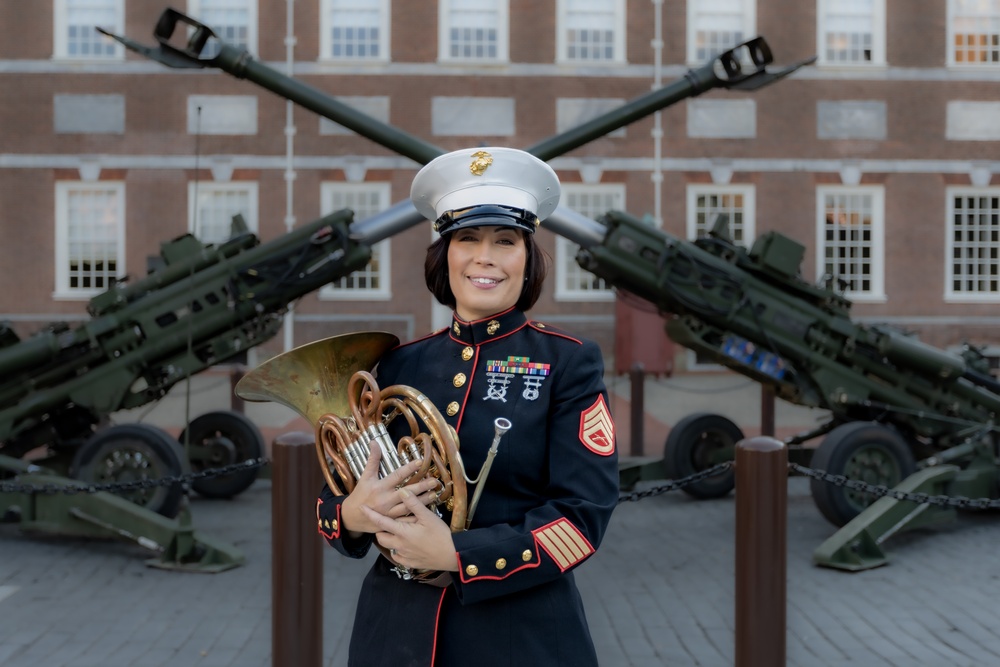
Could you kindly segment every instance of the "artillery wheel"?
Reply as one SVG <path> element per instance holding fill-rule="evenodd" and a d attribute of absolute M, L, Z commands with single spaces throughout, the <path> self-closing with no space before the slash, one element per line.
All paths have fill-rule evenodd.
<path fill-rule="evenodd" d="M 95 484 L 107 484 L 133 482 L 144 479 L 157 480 L 184 475 L 185 469 L 182 451 L 176 440 L 164 431 L 147 424 L 136 423 L 115 425 L 98 431 L 77 450 L 69 472 L 72 478 Z M 170 518 L 177 516 L 184 493 L 183 484 L 179 481 L 172 484 L 115 492 L 128 500 L 149 510 Z"/>
<path fill-rule="evenodd" d="M 262 457 L 265 449 L 264 438 L 255 424 L 243 414 L 232 411 L 217 411 L 204 414 L 192 420 L 179 439 L 183 449 L 186 437 L 190 436 L 190 444 L 193 453 L 189 459 L 193 472 L 222 467 L 235 463 Z M 246 490 L 258 476 L 258 468 L 249 468 L 225 475 L 195 479 L 191 487 L 202 496 L 210 498 L 230 498 Z"/>
<path fill-rule="evenodd" d="M 742 430 L 726 417 L 710 413 L 694 413 L 683 418 L 670 430 L 665 445 L 663 466 L 668 479 L 679 479 L 710 468 L 718 463 L 735 459 L 735 444 L 744 438 Z M 693 498 L 706 499 L 724 497 L 735 487 L 735 472 L 731 469 L 722 473 L 686 485 L 681 489 Z"/>
<path fill-rule="evenodd" d="M 811 458 L 811 468 L 874 485 L 894 487 L 916 470 L 915 459 L 911 449 L 901 434 L 889 427 L 875 422 L 849 422 L 835 427 L 823 440 Z M 838 527 L 848 523 L 878 498 L 873 494 L 838 486 L 819 479 L 810 479 L 810 489 L 814 502 L 825 518 Z"/>

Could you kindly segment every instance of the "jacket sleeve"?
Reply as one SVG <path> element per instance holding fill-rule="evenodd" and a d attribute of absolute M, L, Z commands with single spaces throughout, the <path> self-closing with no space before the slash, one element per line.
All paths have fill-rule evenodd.
<path fill-rule="evenodd" d="M 459 570 L 451 575 L 460 602 L 467 604 L 509 594 L 547 583 L 573 569 L 595 552 L 601 541 L 618 500 L 618 464 L 613 420 L 608 409 L 608 396 L 603 379 L 603 363 L 599 348 L 592 342 L 586 341 L 561 365 L 548 409 L 548 429 L 547 486 L 537 506 L 529 510 L 519 524 L 506 523 L 454 533 Z"/>
<path fill-rule="evenodd" d="M 362 558 L 367 554 L 373 542 L 373 535 L 367 533 L 356 539 L 351 537 L 343 528 L 340 516 L 342 503 L 346 496 L 336 496 L 325 483 L 317 499 L 316 512 L 319 532 L 331 546 L 344 555 L 353 558 Z"/>

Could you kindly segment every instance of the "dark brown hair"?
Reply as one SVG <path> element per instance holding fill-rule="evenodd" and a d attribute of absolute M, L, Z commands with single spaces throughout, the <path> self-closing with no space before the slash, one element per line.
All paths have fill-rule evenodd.
<path fill-rule="evenodd" d="M 448 270 L 448 248 L 453 234 L 444 234 L 437 239 L 428 247 L 425 262 L 425 283 L 438 302 L 454 310 L 457 304 L 449 283 Z M 515 307 L 522 311 L 527 311 L 536 303 L 541 293 L 548 269 L 548 256 L 535 240 L 533 234 L 520 232 L 525 244 L 526 255 L 524 284 Z"/>

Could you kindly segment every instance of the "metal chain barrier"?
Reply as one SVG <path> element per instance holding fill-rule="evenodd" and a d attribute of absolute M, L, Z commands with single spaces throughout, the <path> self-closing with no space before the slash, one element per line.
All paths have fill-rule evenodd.
<path fill-rule="evenodd" d="M 789 463 L 790 469 L 803 475 L 841 487 L 845 487 L 879 497 L 888 496 L 897 500 L 908 501 L 920 504 L 929 504 L 944 507 L 954 507 L 964 509 L 982 510 L 989 509 L 1000 509 L 1000 499 L 953 497 L 945 495 L 932 495 L 925 493 L 916 493 L 899 491 L 885 486 L 875 485 L 819 470 L 812 469 L 795 463 Z"/>
<path fill-rule="evenodd" d="M 39 486 L 12 482 L 0 482 L 0 492 L 31 494 L 62 494 L 71 495 L 104 491 L 113 493 L 147 489 L 181 483 L 188 484 L 196 480 L 212 478 L 269 465 L 270 461 L 265 458 L 255 458 L 217 468 L 211 468 L 183 475 L 100 484 L 61 485 L 49 484 Z M 959 496 L 935 495 L 900 491 L 881 485 L 875 485 L 789 462 L 789 469 L 802 475 L 841 487 L 845 487 L 880 498 L 886 496 L 902 501 L 973 510 L 1000 509 L 1000 499 L 979 498 L 975 499 Z M 684 488 L 688 485 L 731 470 L 736 464 L 732 461 L 724 461 L 702 471 L 643 490 L 619 495 L 618 502 L 634 502 Z"/>
<path fill-rule="evenodd" d="M 642 491 L 638 491 L 620 495 L 618 502 L 634 502 L 682 488 L 697 481 L 720 474 L 729 470 L 734 466 L 734 461 L 724 461 L 709 468 L 675 480 L 670 480 L 663 484 Z"/>
<path fill-rule="evenodd" d="M 31 494 L 58 494 L 75 495 L 79 493 L 93 493 L 104 491 L 113 493 L 147 489 L 163 486 L 172 486 L 179 483 L 189 483 L 195 480 L 218 477 L 241 471 L 261 467 L 270 463 L 267 458 L 255 458 L 217 468 L 210 468 L 187 474 L 156 479 L 145 478 L 126 482 L 118 482 L 98 484 L 87 484 L 82 482 L 78 485 L 65 486 L 67 485 L 47 484 L 38 486 L 13 482 L 0 482 L 0 492 Z"/>

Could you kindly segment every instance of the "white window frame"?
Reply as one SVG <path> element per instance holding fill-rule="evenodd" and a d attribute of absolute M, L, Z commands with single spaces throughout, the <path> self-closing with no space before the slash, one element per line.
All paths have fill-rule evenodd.
<path fill-rule="evenodd" d="M 245 44 L 241 46 L 252 54 L 257 54 L 259 25 L 258 16 L 258 0 L 229 0 L 230 3 L 240 2 L 245 7 L 247 20 L 247 35 Z M 188 13 L 197 20 L 209 26 L 219 37 L 225 43 L 233 46 L 240 47 L 241 43 L 226 39 L 224 35 L 220 34 L 222 26 L 214 25 L 204 19 L 204 5 L 216 5 L 221 0 L 188 0 Z M 206 57 L 214 54 L 205 53 Z"/>
<path fill-rule="evenodd" d="M 993 47 L 993 50 L 998 52 L 998 60 L 981 62 L 971 61 L 961 61 L 956 58 L 956 40 L 958 35 L 957 22 L 964 17 L 960 15 L 962 4 L 969 0 L 947 0 L 947 23 L 946 62 L 948 67 L 971 68 L 995 68 L 1000 67 L 1000 45 Z M 987 21 L 992 24 L 993 31 L 977 33 L 980 35 L 989 36 L 1000 34 L 1000 4 L 994 2 L 994 10 L 992 14 L 981 15 L 967 14 L 968 18 L 980 25 Z"/>
<path fill-rule="evenodd" d="M 583 273 L 588 273 L 576 261 L 576 254 L 579 249 L 578 245 L 561 236 L 557 236 L 555 251 L 556 285 L 554 295 L 555 301 L 578 302 L 584 301 L 593 302 L 606 302 L 615 300 L 615 292 L 612 286 L 607 284 L 603 279 L 598 278 L 600 287 L 584 289 L 571 285 Z M 609 210 L 626 210 L 626 189 L 624 184 L 620 183 L 588 184 L 584 183 L 564 183 L 562 187 L 561 204 L 573 209 L 586 216 L 602 215 Z M 609 207 L 596 211 L 578 210 L 572 200 L 576 194 L 603 195 L 617 201 Z"/>
<path fill-rule="evenodd" d="M 480 63 L 505 63 L 509 61 L 509 0 L 483 0 L 494 3 L 496 18 L 496 26 L 483 26 L 487 28 L 492 27 L 496 28 L 496 55 L 492 57 L 456 56 L 451 55 L 451 44 L 450 34 L 455 14 L 460 8 L 455 6 L 463 4 L 461 0 L 439 0 L 438 39 L 439 50 L 438 55 L 439 61 L 461 63 L 471 62 Z"/>
<path fill-rule="evenodd" d="M 248 229 L 251 233 L 258 234 L 258 211 L 259 203 L 257 182 L 249 181 L 238 181 L 221 183 L 215 182 L 194 181 L 188 183 L 188 231 L 204 243 L 220 244 L 228 240 L 228 236 L 220 239 L 212 238 L 203 238 L 202 233 L 205 211 L 199 207 L 199 200 L 203 197 L 224 197 L 233 193 L 245 194 L 247 201 L 247 210 L 229 210 L 227 223 L 231 225 L 231 217 L 237 213 L 242 213 Z"/>
<path fill-rule="evenodd" d="M 70 12 L 70 4 L 80 0 L 53 0 L 53 59 L 97 62 L 118 61 L 126 59 L 123 46 L 107 36 L 102 36 L 103 40 L 108 40 L 113 50 L 112 55 L 89 56 L 71 55 L 69 51 L 68 20 Z M 100 5 L 115 12 L 116 17 L 113 23 L 99 26 L 117 34 L 124 32 L 125 16 L 125 9 L 124 0 L 90 0 L 89 4 Z"/>
<path fill-rule="evenodd" d="M 372 300 L 387 301 L 391 299 L 391 244 L 389 238 L 375 244 L 372 248 L 372 261 L 377 263 L 378 288 L 344 287 L 343 283 L 347 277 L 336 280 L 322 287 L 318 294 L 321 300 L 359 301 Z M 327 181 L 321 183 L 321 206 L 325 215 L 347 207 L 338 204 L 335 199 L 339 193 L 353 193 L 363 191 L 376 196 L 378 203 L 373 206 L 371 211 L 355 211 L 354 221 L 358 221 L 385 210 L 391 205 L 391 184 L 387 182 L 357 182 Z M 371 263 L 355 273 L 364 272 L 371 274 Z"/>
<path fill-rule="evenodd" d="M 1000 302 L 1000 287 L 995 293 L 983 292 L 955 291 L 953 284 L 955 279 L 954 264 L 955 245 L 954 241 L 956 212 L 954 203 L 955 197 L 980 197 L 997 198 L 1000 203 L 1000 187 L 948 187 L 946 191 L 946 214 L 944 255 L 945 273 L 944 301 L 949 302 L 974 303 L 995 303 Z M 990 248 L 990 240 L 986 239 L 982 243 L 987 250 L 991 249 L 994 255 L 1000 255 L 1000 241 L 995 242 Z M 1000 216 L 1000 204 L 993 211 L 992 217 Z M 1000 261 L 1000 257 L 992 260 L 995 265 Z"/>
<path fill-rule="evenodd" d="M 844 295 L 852 301 L 861 302 L 884 302 L 886 298 L 884 287 L 885 247 L 885 222 L 884 187 L 879 185 L 863 186 L 818 186 L 816 190 L 816 260 L 817 281 L 826 275 L 826 265 L 825 250 L 827 246 L 826 239 L 826 196 L 859 196 L 871 198 L 871 233 L 869 266 L 871 287 L 868 291 L 845 290 Z M 835 289 L 839 289 L 835 283 Z"/>
<path fill-rule="evenodd" d="M 614 15 L 612 44 L 613 54 L 610 59 L 592 59 L 570 58 L 567 52 L 569 46 L 568 33 L 571 13 L 574 0 L 558 0 L 557 4 L 556 27 L 556 63 L 563 64 L 596 66 L 607 65 L 620 65 L 626 63 L 626 0 L 606 0 L 612 5 L 611 9 Z"/>
<path fill-rule="evenodd" d="M 886 65 L 886 17 L 885 0 L 872 0 L 871 30 L 872 40 L 870 61 L 832 61 L 827 57 L 825 41 L 830 14 L 838 9 L 836 0 L 818 0 L 817 5 L 816 47 L 818 56 L 817 64 L 821 66 L 851 68 L 879 67 Z"/>
<path fill-rule="evenodd" d="M 686 30 L 687 46 L 686 55 L 688 63 L 694 65 L 702 65 L 714 59 L 718 54 L 728 50 L 739 44 L 747 41 L 756 34 L 756 0 L 725 0 L 731 7 L 726 10 L 730 12 L 736 10 L 739 15 L 740 30 L 742 34 L 730 44 L 721 46 L 716 49 L 709 49 L 703 54 L 699 53 L 699 43 L 697 37 L 699 30 L 712 20 L 712 10 L 723 8 L 717 6 L 721 0 L 715 0 L 711 3 L 688 0 Z"/>
<path fill-rule="evenodd" d="M 741 213 L 742 221 L 738 230 L 741 238 L 736 239 L 734 232 L 735 228 L 732 219 L 729 224 L 729 233 L 734 242 L 747 248 L 751 247 L 755 236 L 755 186 L 751 184 L 690 184 L 687 188 L 687 206 L 686 229 L 687 239 L 692 240 L 699 238 L 698 219 L 698 198 L 702 196 L 741 196 L 743 201 Z M 710 228 L 710 224 L 707 224 L 704 230 L 706 237 Z"/>
<path fill-rule="evenodd" d="M 69 267 L 70 251 L 70 201 L 74 194 L 90 191 L 105 191 L 112 194 L 116 199 L 118 217 L 114 234 L 115 252 L 115 280 L 126 274 L 125 257 L 125 186 L 123 182 L 113 181 L 58 181 L 55 190 L 55 290 L 52 298 L 62 300 L 86 300 L 108 290 L 112 285 L 92 288 L 71 287 Z"/>
<path fill-rule="evenodd" d="M 334 56 L 332 52 L 333 48 L 332 30 L 333 19 L 332 15 L 337 5 L 345 0 L 321 0 L 320 7 L 319 27 L 320 33 L 320 45 L 319 60 L 327 62 L 374 63 L 384 63 L 389 61 L 391 57 L 390 50 L 391 41 L 390 0 L 354 0 L 355 4 L 362 2 L 378 13 L 378 28 L 379 32 L 378 47 L 378 56 Z"/>

